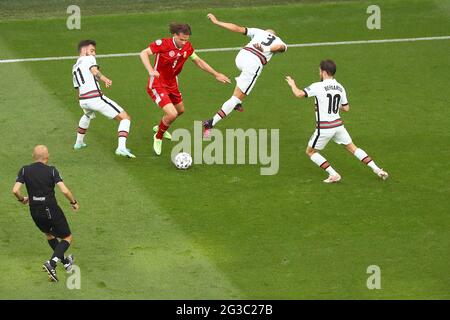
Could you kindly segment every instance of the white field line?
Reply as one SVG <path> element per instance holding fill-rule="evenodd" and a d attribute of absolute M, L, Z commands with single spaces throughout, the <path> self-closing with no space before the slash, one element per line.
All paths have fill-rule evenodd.
<path fill-rule="evenodd" d="M 302 43 L 300 44 L 288 44 L 289 48 L 324 46 L 346 45 L 363 44 L 394 43 L 405 42 L 430 41 L 435 40 L 450 40 L 450 36 L 438 36 L 434 37 L 428 37 L 408 38 L 390 39 L 368 40 L 345 41 L 335 42 Z M 0 60 L 0 63 L 10 63 L 23 62 L 40 61 L 63 60 L 70 60 L 77 59 L 79 56 L 63 56 L 59 57 L 49 57 L 33 58 L 11 59 L 4 59 Z M 228 48 L 217 48 L 201 49 L 197 49 L 196 52 L 215 52 L 236 51 L 241 49 L 243 47 L 230 47 Z M 131 56 L 138 56 L 140 53 L 119 53 L 115 54 L 100 54 L 95 57 L 102 58 L 124 57 Z"/>

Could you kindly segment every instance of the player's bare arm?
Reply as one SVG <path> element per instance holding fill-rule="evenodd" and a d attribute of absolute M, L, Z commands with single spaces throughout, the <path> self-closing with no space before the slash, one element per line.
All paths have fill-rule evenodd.
<path fill-rule="evenodd" d="M 214 24 L 233 32 L 244 34 L 246 33 L 246 28 L 232 23 L 224 22 L 218 20 L 213 14 L 209 13 L 207 16 L 208 19 Z"/>
<path fill-rule="evenodd" d="M 294 79 L 287 75 L 285 80 L 286 80 L 288 84 L 291 88 L 294 95 L 299 98 L 302 98 L 306 96 L 305 92 L 303 90 L 298 88 L 296 84 Z"/>
<path fill-rule="evenodd" d="M 147 49 L 142 50 L 140 54 L 140 58 L 149 75 L 152 76 L 159 77 L 159 72 L 154 70 L 153 66 L 151 64 L 150 59 L 149 57 L 154 54 L 153 53 L 150 48 L 145 48 Z"/>
<path fill-rule="evenodd" d="M 22 195 L 20 189 L 21 191 L 22 183 L 18 182 L 16 182 L 13 187 L 13 189 L 12 191 L 14 195 L 17 199 L 20 202 L 25 205 L 28 204 L 28 197 Z"/>
<path fill-rule="evenodd" d="M 228 77 L 223 74 L 218 72 L 214 69 L 205 61 L 199 57 L 194 53 L 192 56 L 192 61 L 201 69 L 213 75 L 216 79 L 218 81 L 222 83 L 231 83 L 231 81 Z"/>
<path fill-rule="evenodd" d="M 345 105 L 342 105 L 341 108 L 342 111 L 347 112 L 349 111 L 349 104 Z"/>
<path fill-rule="evenodd" d="M 286 51 L 287 49 L 285 45 L 281 44 L 277 44 L 273 45 L 268 48 L 263 47 L 260 43 L 257 43 L 253 44 L 253 47 L 261 52 L 269 51 L 275 53 L 281 53 Z"/>
<path fill-rule="evenodd" d="M 101 81 L 105 83 L 106 87 L 110 87 L 112 85 L 112 81 L 101 73 L 97 66 L 92 66 L 90 69 L 90 70 L 94 77 L 97 81 Z"/>
<path fill-rule="evenodd" d="M 74 197 L 72 193 L 62 181 L 60 182 L 57 183 L 57 184 L 61 191 L 64 195 L 69 201 L 71 205 L 73 210 L 76 211 L 80 208 L 79 207 L 77 200 Z"/>

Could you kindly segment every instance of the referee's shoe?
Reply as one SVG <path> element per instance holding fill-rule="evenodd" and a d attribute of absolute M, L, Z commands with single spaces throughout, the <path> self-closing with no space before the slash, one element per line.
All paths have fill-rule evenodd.
<path fill-rule="evenodd" d="M 56 270 L 50 263 L 50 261 L 48 261 L 43 264 L 43 267 L 48 274 L 49 277 L 51 281 L 56 282 L 58 282 L 57 273 L 56 275 Z"/>
<path fill-rule="evenodd" d="M 74 258 L 72 254 L 68 255 L 70 256 L 65 257 L 65 259 L 63 261 L 63 265 L 67 273 L 71 273 L 73 266 L 74 262 Z"/>

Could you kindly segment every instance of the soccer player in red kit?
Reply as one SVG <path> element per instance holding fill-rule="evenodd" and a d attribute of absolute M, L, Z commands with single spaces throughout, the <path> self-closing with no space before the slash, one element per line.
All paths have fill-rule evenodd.
<path fill-rule="evenodd" d="M 203 60 L 197 56 L 189 40 L 191 33 L 191 27 L 187 24 L 172 23 L 169 27 L 170 33 L 174 36 L 170 38 L 159 39 L 153 42 L 145 49 L 141 51 L 140 57 L 150 76 L 148 81 L 147 92 L 155 103 L 164 111 L 164 115 L 161 120 L 159 125 L 154 128 L 155 131 L 153 147 L 156 154 L 160 156 L 162 147 L 162 141 L 163 137 L 170 139 L 171 137 L 167 130 L 174 120 L 184 112 L 184 106 L 181 94 L 178 87 L 178 75 L 181 71 L 185 62 L 190 58 L 199 68 L 213 75 L 219 82 L 226 83 L 231 83 L 229 78 L 215 70 Z M 150 61 L 149 55 L 156 55 L 153 67 Z"/>

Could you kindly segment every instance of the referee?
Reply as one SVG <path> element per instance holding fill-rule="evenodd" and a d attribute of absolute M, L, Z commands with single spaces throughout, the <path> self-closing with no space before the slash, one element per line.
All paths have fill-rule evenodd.
<path fill-rule="evenodd" d="M 13 189 L 13 193 L 20 203 L 25 205 L 29 203 L 31 215 L 37 227 L 46 235 L 49 245 L 53 250 L 53 254 L 49 260 L 42 265 L 47 272 L 52 281 L 58 282 L 56 271 L 57 262 L 61 261 L 67 272 L 71 271 L 73 263 L 73 256 L 64 257 L 64 254 L 70 246 L 72 239 L 72 235 L 66 218 L 62 210 L 58 205 L 55 196 L 54 188 L 56 184 L 69 201 L 74 211 L 79 209 L 78 204 L 71 192 L 65 185 L 58 171 L 55 167 L 47 165 L 49 159 L 49 155 L 47 147 L 43 145 L 37 145 L 33 151 L 33 155 L 34 163 L 22 167 L 19 172 Z M 22 195 L 20 190 L 24 183 L 28 193 L 28 197 Z"/>

